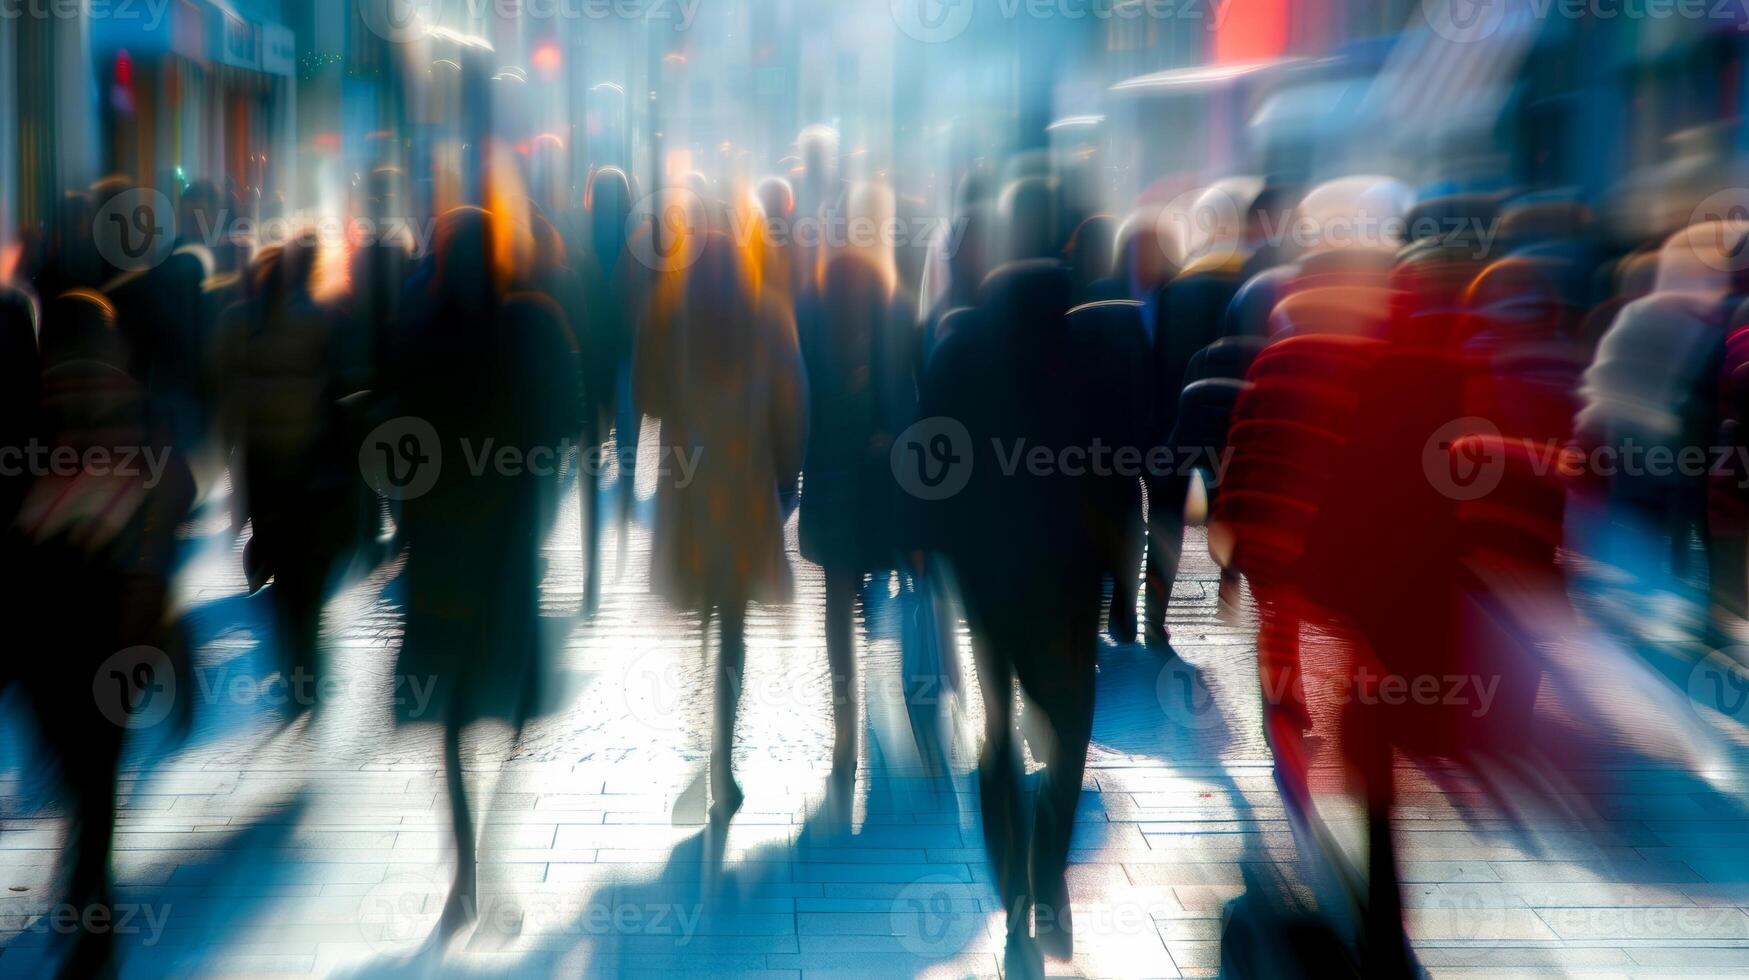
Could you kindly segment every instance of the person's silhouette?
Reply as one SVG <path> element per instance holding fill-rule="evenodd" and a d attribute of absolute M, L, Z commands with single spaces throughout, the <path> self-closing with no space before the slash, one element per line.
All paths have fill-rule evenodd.
<path fill-rule="evenodd" d="M 320 304 L 310 292 L 318 251 L 308 245 L 293 243 L 264 257 L 254 270 L 256 287 L 250 299 L 226 312 L 221 332 L 235 343 L 229 382 L 237 419 L 233 466 L 239 514 L 247 516 L 252 532 L 245 549 L 245 570 L 252 590 L 264 587 L 276 627 L 277 667 L 294 692 L 320 692 L 325 671 L 318 638 L 322 608 L 345 569 L 367 513 L 356 448 L 341 404 L 356 384 L 344 369 L 339 338 L 340 312 Z M 318 706 L 313 699 L 294 697 L 294 718 Z"/>
<path fill-rule="evenodd" d="M 561 310 L 544 294 L 511 291 L 514 272 L 490 246 L 516 233 L 506 217 L 473 208 L 459 208 L 443 215 L 437 227 L 437 247 L 396 351 L 400 383 L 388 393 L 395 415 L 423 420 L 436 435 L 438 446 L 413 445 L 418 465 L 440 464 L 429 476 L 429 490 L 404 501 L 406 628 L 396 676 L 431 685 L 430 700 L 396 699 L 401 723 L 442 725 L 442 751 L 457 851 L 457 874 L 438 926 L 439 939 L 458 931 L 476 916 L 478 801 L 470 798 L 462 771 L 461 746 L 464 730 L 483 722 L 507 729 L 513 741 L 539 704 L 543 643 L 537 620 L 543 514 L 549 513 L 556 475 L 531 467 L 468 467 L 466 459 L 486 445 L 530 449 L 555 446 L 578 430 L 578 373 Z M 492 399 L 460 398 L 459 391 L 494 391 Z"/>
<path fill-rule="evenodd" d="M 1105 381 L 1074 366 L 1079 354 L 1064 325 L 1071 289 L 1068 270 L 1055 260 L 1036 259 L 999 266 L 985 282 L 976 316 L 941 343 L 925 376 L 920 415 L 958 421 L 969 438 L 941 461 L 967 467 L 963 491 L 923 505 L 926 534 L 951 562 L 962 588 L 985 709 L 985 741 L 978 768 L 984 835 L 1009 922 L 1005 968 L 1017 976 L 1042 976 L 1042 951 L 1067 956 L 1072 932 L 1064 870 L 1091 730 L 1101 577 L 1112 560 L 1100 528 L 1109 511 L 1113 487 L 1075 462 L 1096 439 L 1117 446 L 1124 437 L 1106 429 L 1108 399 Z M 1025 815 L 1013 703 L 1016 681 L 1046 722 L 1045 769 L 1030 819 Z M 1015 447 L 1024 445 L 1029 458 L 1048 450 L 1051 465 L 1016 465 Z"/>
<path fill-rule="evenodd" d="M 6 536 L 5 557 L 13 573 L 7 597 L 22 628 L 20 650 L 52 650 L 55 654 L 19 658 L 20 678 L 50 753 L 58 762 L 70 797 L 71 831 L 63 862 L 66 901 L 80 909 L 109 908 L 113 903 L 111 860 L 115 815 L 117 770 L 126 733 L 133 727 L 173 730 L 186 716 L 191 694 L 177 691 L 168 673 L 184 673 L 188 665 L 170 620 L 169 582 L 177 526 L 193 498 L 192 477 L 162 432 L 152 431 L 144 386 L 125 372 L 128 356 L 108 300 L 93 290 L 74 290 L 52 299 L 43 315 L 41 394 L 34 428 L 47 452 L 81 461 L 70 470 L 57 464 L 33 475 Z M 93 976 L 112 965 L 114 933 L 106 928 L 80 932 L 60 972 L 66 976 Z"/>
<path fill-rule="evenodd" d="M 672 461 L 658 484 L 651 576 L 652 589 L 676 608 L 718 618 L 720 630 L 710 768 L 711 821 L 724 827 L 744 799 L 732 772 L 733 733 L 745 659 L 745 623 L 748 602 L 785 601 L 792 593 L 791 571 L 783 551 L 784 498 L 791 494 L 800 468 L 807 427 L 807 387 L 790 310 L 748 290 L 736 248 L 726 235 L 708 232 L 680 287 L 655 296 L 646 310 L 637 351 L 638 402 L 660 422 L 664 458 Z"/>

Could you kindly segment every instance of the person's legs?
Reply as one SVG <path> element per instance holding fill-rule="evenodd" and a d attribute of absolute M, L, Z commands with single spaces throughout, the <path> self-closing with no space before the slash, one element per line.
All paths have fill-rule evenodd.
<path fill-rule="evenodd" d="M 861 572 L 853 568 L 828 568 L 825 575 L 825 605 L 826 647 L 832 679 L 834 738 L 832 771 L 834 784 L 853 779 L 857 764 L 857 708 L 854 697 L 855 675 L 853 625 L 854 606 L 862 577 Z"/>
<path fill-rule="evenodd" d="M 520 750 L 523 726 L 513 721 L 507 726 L 495 722 L 475 728 L 474 752 L 477 770 L 482 756 L 493 761 L 497 770 L 488 780 L 478 780 L 479 815 L 476 827 L 477 842 L 475 857 L 476 866 L 483 866 L 491 860 L 493 847 L 489 842 L 495 829 L 503 826 L 507 808 L 499 791 L 503 786 L 508 762 Z M 522 920 L 513 900 L 500 908 L 492 908 L 493 896 L 485 896 L 477 913 L 487 928 L 501 939 L 519 933 L 522 927 Z"/>
<path fill-rule="evenodd" d="M 598 476 L 598 464 L 605 450 L 601 433 L 605 431 L 610 421 L 604 412 L 598 411 L 585 440 L 578 468 L 578 486 L 580 513 L 583 526 L 583 572 L 585 579 L 584 612 L 587 617 L 599 612 L 601 588 L 601 545 L 602 535 L 600 490 Z"/>
<path fill-rule="evenodd" d="M 317 580 L 318 573 L 314 569 L 300 566 L 277 573 L 270 590 L 278 642 L 281 646 L 280 666 L 292 691 L 307 691 L 313 695 L 321 690 L 319 667 L 319 629 L 324 590 Z M 294 698 L 292 702 L 292 720 L 315 707 L 314 701 L 305 702 Z"/>
<path fill-rule="evenodd" d="M 272 531 L 276 545 L 273 582 L 269 591 L 282 651 L 280 667 L 293 690 L 310 694 L 310 700 L 293 702 L 293 719 L 318 707 L 324 663 L 320 640 L 321 619 L 330 591 L 338 587 L 348 568 L 358 531 L 356 501 L 347 489 L 307 488 L 295 502 L 286 502 Z"/>
<path fill-rule="evenodd" d="M 951 571 L 945 562 L 932 558 L 925 563 L 926 587 L 920 592 L 930 604 L 935 633 L 935 646 L 939 660 L 939 679 L 944 698 L 947 691 L 958 692 L 963 681 L 958 642 L 960 613 L 954 597 L 955 589 L 951 582 Z"/>
<path fill-rule="evenodd" d="M 711 821 L 724 825 L 738 810 L 744 796 L 733 775 L 732 761 L 736 715 L 743 678 L 745 658 L 745 606 L 740 600 L 731 600 L 716 606 L 720 629 L 720 648 L 716 673 L 715 708 L 711 754 Z"/>
<path fill-rule="evenodd" d="M 1147 518 L 1148 534 L 1145 609 L 1145 639 L 1149 646 L 1166 646 L 1170 641 L 1166 625 L 1166 613 L 1182 556 L 1184 497 L 1187 483 L 1182 477 L 1168 476 L 1149 481 Z"/>
<path fill-rule="evenodd" d="M 1125 644 L 1136 642 L 1138 602 L 1142 576 L 1141 570 L 1147 538 L 1147 527 L 1138 493 L 1133 506 L 1123 515 L 1118 546 L 1116 550 L 1117 564 L 1112 574 L 1112 591 L 1106 630 L 1114 642 Z M 1163 606 L 1160 619 L 1163 624 Z M 1149 623 L 1156 622 L 1151 616 Z"/>
<path fill-rule="evenodd" d="M 1689 572 L 1693 534 L 1696 529 L 1698 508 L 1694 505 L 1694 495 L 1689 484 L 1693 481 L 1682 481 L 1673 487 L 1673 492 L 1666 504 L 1666 519 L 1665 532 L 1668 538 L 1669 552 L 1668 562 L 1673 585 L 1678 585 Z"/>
<path fill-rule="evenodd" d="M 1039 638 L 1016 663 L 1024 692 L 1045 718 L 1049 736 L 1034 811 L 1030 853 L 1030 877 L 1036 908 L 1038 943 L 1055 957 L 1066 958 L 1071 954 L 1072 936 L 1066 866 L 1091 734 L 1094 711 L 1097 645 L 1097 602 L 1091 587 L 1084 587 L 1079 595 L 1066 596 L 1067 604 L 1054 614 L 1058 622 L 1036 622 L 1034 636 Z"/>
<path fill-rule="evenodd" d="M 1378 685 L 1392 664 L 1415 663 L 1423 645 L 1450 635 L 1457 627 L 1426 608 L 1371 620 L 1361 628 L 1347 670 L 1359 683 L 1358 696 L 1344 707 L 1341 740 L 1364 798 L 1367 844 L 1365 894 L 1357 894 L 1362 973 L 1370 977 L 1413 976 L 1413 958 L 1403 920 L 1400 882 L 1393 836 L 1395 729 L 1404 722 L 1379 695 Z M 1358 675 L 1362 665 L 1368 665 L 1371 680 Z"/>
<path fill-rule="evenodd" d="M 948 696 L 954 688 L 948 673 L 953 654 L 949 646 L 957 641 L 950 627 L 944 630 L 940 620 L 952 617 L 952 608 L 937 598 L 940 587 L 936 576 L 926 569 L 919 574 L 901 573 L 904 588 L 901 597 L 906 626 L 902 634 L 901 680 L 911 731 L 927 776 L 933 779 L 945 779 L 951 775 L 943 726 Z"/>
<path fill-rule="evenodd" d="M 1003 644 L 976 632 L 972 644 L 984 707 L 985 731 L 978 772 L 982 822 L 986 849 L 1011 928 L 1026 931 L 1031 904 L 1026 864 L 1026 832 L 1022 796 L 1022 768 L 1014 716 L 1014 680 L 1012 663 Z"/>
<path fill-rule="evenodd" d="M 1358 749 L 1364 756 L 1362 766 L 1365 776 L 1368 868 L 1367 891 L 1361 916 L 1362 934 L 1361 954 L 1364 974 L 1377 977 L 1412 976 L 1411 953 L 1403 921 L 1401 890 L 1392 824 L 1395 793 L 1391 768 L 1392 748 L 1386 740 L 1374 737 Z"/>
<path fill-rule="evenodd" d="M 1031 935 L 1033 897 L 1027 864 L 1028 835 L 1023 801 L 1023 775 L 1019 742 L 1016 731 L 1013 651 L 1018 630 L 1007 624 L 1007 603 L 998 604 L 993 615 L 983 612 L 984 604 L 971 594 L 966 596 L 976 670 L 984 706 L 985 732 L 978 770 L 981 820 L 986 850 L 1005 913 L 1006 934 L 1004 973 L 1015 978 L 1043 977 L 1042 955 Z"/>
<path fill-rule="evenodd" d="M 1733 489 L 1717 488 L 1711 494 L 1707 525 L 1709 587 L 1711 611 L 1709 622 L 1715 644 L 1735 642 L 1732 634 L 1749 616 L 1749 555 L 1749 511 L 1740 493 Z"/>
<path fill-rule="evenodd" d="M 1268 584 L 1253 582 L 1253 589 L 1258 598 L 1259 627 L 1257 637 L 1258 662 L 1266 733 L 1274 745 L 1278 725 L 1281 731 L 1298 735 L 1310 727 L 1309 711 L 1306 704 L 1301 670 L 1300 649 L 1301 616 L 1296 595 L 1290 590 Z"/>
<path fill-rule="evenodd" d="M 1241 576 L 1235 570 L 1224 568 L 1220 572 L 1217 595 L 1217 615 L 1220 621 L 1228 625 L 1237 625 L 1242 621 Z"/>
<path fill-rule="evenodd" d="M 111 867 L 116 801 L 116 780 L 124 731 L 92 712 L 69 712 L 88 721 L 83 727 L 61 724 L 50 738 L 60 753 L 73 803 L 69 855 L 71 861 L 68 904 L 82 912 L 95 908 L 112 909 Z M 114 956 L 114 936 L 111 930 L 80 930 L 68 961 L 61 966 L 62 976 L 99 976 Z"/>
<path fill-rule="evenodd" d="M 618 518 L 623 526 L 629 526 L 636 481 L 635 477 L 642 417 L 633 401 L 630 380 L 631 368 L 628 360 L 622 363 L 618 370 L 619 383 L 615 408 L 615 444 L 619 469 L 616 485 L 619 507 Z M 620 552 L 623 561 L 625 536 L 622 531 Z"/>
<path fill-rule="evenodd" d="M 1262 704 L 1261 711 L 1264 734 L 1271 751 L 1275 778 L 1292 819 L 1307 821 L 1315 819 L 1310 792 L 1306 737 L 1312 727 L 1304 693 L 1299 651 L 1301 619 L 1297 601 L 1291 592 L 1254 580 L 1252 584 L 1258 607 L 1259 625 L 1256 644 Z"/>
<path fill-rule="evenodd" d="M 456 873 L 452 889 L 438 924 L 439 937 L 449 937 L 474 920 L 478 912 L 476 835 L 467 797 L 467 792 L 460 751 L 461 727 L 458 719 L 453 716 L 446 719 L 442 737 L 446 784 L 451 810 L 452 831 L 455 839 L 457 859 Z"/>

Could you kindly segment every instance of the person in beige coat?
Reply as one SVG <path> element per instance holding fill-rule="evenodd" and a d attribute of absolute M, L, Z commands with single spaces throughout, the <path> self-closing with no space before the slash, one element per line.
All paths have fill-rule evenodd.
<path fill-rule="evenodd" d="M 793 585 L 783 539 L 806 440 L 807 400 L 793 317 L 786 303 L 750 288 L 743 257 L 725 234 L 706 233 L 693 262 L 684 269 L 660 275 L 640 328 L 636 358 L 637 394 L 643 411 L 661 421 L 661 449 L 651 575 L 652 590 L 677 608 L 717 617 L 721 633 L 710 766 L 711 822 L 722 827 L 739 808 L 743 795 L 730 770 L 735 716 L 745 659 L 745 615 L 748 602 L 787 602 Z"/>

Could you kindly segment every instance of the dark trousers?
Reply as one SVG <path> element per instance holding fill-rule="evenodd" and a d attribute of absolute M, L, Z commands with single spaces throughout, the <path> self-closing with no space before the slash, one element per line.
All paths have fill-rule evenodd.
<path fill-rule="evenodd" d="M 1150 478 L 1147 482 L 1147 554 L 1144 609 L 1145 621 L 1149 631 L 1164 631 L 1167 608 L 1182 558 L 1184 529 L 1183 517 L 1188 481 L 1184 476 L 1168 475 Z"/>
<path fill-rule="evenodd" d="M 1111 594 L 1107 615 L 1106 629 L 1113 639 L 1121 643 L 1133 642 L 1136 634 L 1139 597 L 1142 586 L 1142 567 L 1148 536 L 1141 490 L 1138 482 L 1133 496 L 1121 500 L 1115 520 L 1116 536 L 1111 548 Z"/>
<path fill-rule="evenodd" d="M 978 595 L 968 586 L 967 602 L 986 720 L 985 743 L 979 766 L 980 799 L 986 847 L 1011 924 L 1025 928 L 1025 913 L 1036 904 L 1056 915 L 1067 911 L 1065 870 L 1093 721 L 1099 602 L 1097 577 L 1087 577 L 1045 598 L 1035 593 L 1029 602 L 1012 592 Z M 1020 748 L 1014 713 L 1014 686 L 1016 682 L 1046 723 L 1045 763 L 1029 822 L 1025 811 Z M 1040 925 L 1052 918 L 1040 912 Z"/>
<path fill-rule="evenodd" d="M 248 546 L 273 574 L 274 580 L 268 593 L 280 655 L 277 665 L 289 682 L 295 677 L 311 677 L 312 690 L 318 690 L 324 664 L 318 647 L 321 612 L 359 538 L 360 498 L 353 487 L 304 488 L 295 493 L 253 494 L 251 502 L 254 536 Z M 314 705 L 300 704 L 296 707 L 300 712 Z"/>
<path fill-rule="evenodd" d="M 826 647 L 832 679 L 832 700 L 835 738 L 832 770 L 842 777 L 853 775 L 856 764 L 857 729 L 856 724 L 854 638 L 854 607 L 863 584 L 863 572 L 855 566 L 825 568 Z"/>

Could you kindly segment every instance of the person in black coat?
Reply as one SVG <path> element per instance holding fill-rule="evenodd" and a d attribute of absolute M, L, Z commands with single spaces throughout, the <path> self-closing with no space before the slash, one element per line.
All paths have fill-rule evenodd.
<path fill-rule="evenodd" d="M 498 233 L 513 235 L 506 217 L 473 208 L 458 208 L 439 219 L 435 254 L 414 295 L 395 353 L 398 382 L 387 393 L 394 415 L 424 420 L 438 445 L 416 447 L 427 458 L 441 461 L 419 493 L 410 493 L 404 504 L 406 627 L 396 675 L 433 683 L 428 703 L 397 699 L 400 724 L 441 723 L 445 773 L 458 856 L 455 882 L 436 928 L 444 938 L 463 928 L 477 914 L 477 808 L 470 800 L 461 769 L 461 731 L 482 722 L 507 728 L 513 742 L 539 706 L 544 644 L 537 623 L 541 544 L 557 478 L 532 466 L 470 472 L 462 439 L 474 446 L 553 447 L 579 430 L 578 368 L 560 307 L 544 294 L 515 291 L 515 271 L 495 260 L 490 244 Z M 490 400 L 459 397 L 466 391 L 493 391 Z"/>
<path fill-rule="evenodd" d="M 1196 354 L 1220 338 L 1227 312 L 1243 282 L 1243 270 L 1250 255 L 1242 245 L 1219 244 L 1208 254 L 1193 257 L 1178 274 L 1157 289 L 1154 301 L 1156 317 L 1153 339 L 1155 445 L 1170 449 L 1189 364 Z M 1150 647 L 1169 648 L 1170 636 L 1165 624 L 1166 610 L 1182 556 L 1185 502 L 1191 473 L 1176 459 L 1166 472 L 1150 473 L 1147 480 L 1149 539 L 1144 617 L 1144 639 Z"/>
<path fill-rule="evenodd" d="M 345 306 L 347 330 L 341 341 L 345 346 L 341 367 L 353 385 L 361 389 L 375 387 L 401 312 L 402 288 L 414 265 L 418 244 L 408 235 L 400 235 L 392 222 L 406 214 L 403 174 L 392 167 L 380 167 L 369 175 L 362 203 L 365 214 L 378 223 L 374 238 L 353 248 L 349 259 L 349 288 Z"/>
<path fill-rule="evenodd" d="M 1109 379 L 1064 326 L 1072 285 L 1062 263 L 1047 259 L 1009 263 L 990 273 L 975 317 L 941 343 L 925 377 L 920 415 L 946 435 L 916 445 L 921 464 L 937 468 L 936 488 L 964 480 L 958 492 L 919 503 L 925 534 L 953 566 L 962 587 L 987 723 L 979 773 L 984 837 L 1011 925 L 1004 962 L 1010 976 L 1041 976 L 1043 951 L 1066 958 L 1072 945 L 1065 866 L 1091 731 L 1101 577 L 1108 572 L 1111 556 L 1099 546 L 1116 479 L 1083 467 L 1088 446 L 1123 444 L 1130 421 L 1111 401 Z M 1030 821 L 1023 811 L 1019 749 L 1012 706 L 1016 681 L 1049 727 L 1044 770 Z M 1025 461 L 1042 447 L 1056 463 L 1038 469 Z M 1036 938 L 1024 927 L 1036 910 L 1040 925 Z M 914 494 L 929 482 L 912 483 L 901 469 L 901 479 Z"/>
<path fill-rule="evenodd" d="M 169 730 L 185 719 L 192 692 L 175 684 L 189 666 L 171 621 L 170 581 L 176 526 L 186 515 L 193 496 L 193 479 L 162 433 L 153 431 L 144 387 L 124 370 L 129 358 L 108 300 L 93 290 L 73 290 L 52 299 L 43 316 L 40 396 L 35 414 L 35 433 L 48 452 L 81 461 L 72 472 L 59 465 L 33 475 L 6 535 L 6 560 L 29 573 L 14 575 L 8 596 L 21 629 L 16 649 L 36 654 L 18 657 L 21 682 L 41 733 L 68 790 L 71 829 L 63 860 L 65 902 L 81 909 L 112 908 L 112 854 L 117 772 L 126 734 L 135 729 Z M 104 929 L 80 932 L 59 973 L 72 977 L 95 976 L 113 967 L 115 934 Z"/>
<path fill-rule="evenodd" d="M 1129 451 L 1137 461 L 1145 458 L 1153 406 L 1151 350 L 1141 318 L 1140 303 L 1131 300 L 1115 299 L 1083 304 L 1069 311 L 1067 326 L 1073 346 L 1077 376 L 1091 382 L 1103 376 L 1105 386 L 1089 385 L 1103 400 L 1099 416 L 1126 425 L 1121 442 L 1109 446 L 1113 471 L 1120 469 L 1118 453 Z M 1109 495 L 1105 503 L 1093 510 L 1100 546 L 1110 554 L 1108 576 L 1112 583 L 1106 630 L 1115 643 L 1134 643 L 1137 634 L 1138 600 L 1146 532 L 1143 508 L 1142 472 L 1138 463 L 1113 474 L 1114 478 L 1102 481 L 1101 486 Z"/>
<path fill-rule="evenodd" d="M 909 298 L 896 295 L 886 270 L 862 253 L 847 251 L 835 255 L 828 264 L 821 299 L 823 310 L 799 340 L 808 379 L 810 429 L 804 463 L 799 525 L 801 555 L 824 568 L 826 591 L 826 646 L 832 675 L 835 736 L 831 787 L 839 803 L 852 786 L 858 757 L 852 631 L 853 607 L 865 573 L 894 568 L 898 544 L 894 527 L 897 490 L 888 458 L 897 429 L 914 409 L 908 360 L 893 341 L 910 337 Z"/>
<path fill-rule="evenodd" d="M 310 294 L 317 253 L 311 246 L 294 243 L 266 255 L 253 271 L 256 285 L 249 300 L 225 312 L 220 332 L 230 340 L 227 403 L 232 406 L 233 476 L 240 503 L 237 513 L 248 518 L 252 531 L 244 553 L 245 571 L 252 591 L 265 587 L 274 618 L 279 669 L 297 691 L 319 691 L 323 667 L 318 638 L 321 613 L 360 538 L 367 497 L 357 464 L 356 434 L 345 418 L 342 400 L 356 391 L 343 368 L 340 311 L 321 304 Z M 299 715 L 317 706 L 302 699 L 294 707 Z"/>
<path fill-rule="evenodd" d="M 203 391 L 204 358 L 209 336 L 201 287 L 208 274 L 205 248 L 194 246 L 175 252 L 159 264 L 148 269 L 123 273 L 106 282 L 102 290 L 117 307 L 119 328 L 129 347 L 132 363 L 129 370 L 147 386 L 151 408 L 181 449 L 187 453 L 200 446 L 210 420 L 209 407 Z"/>

